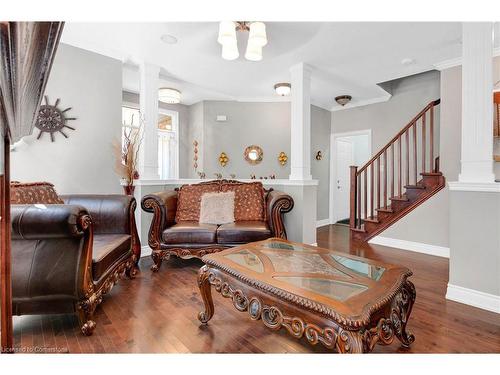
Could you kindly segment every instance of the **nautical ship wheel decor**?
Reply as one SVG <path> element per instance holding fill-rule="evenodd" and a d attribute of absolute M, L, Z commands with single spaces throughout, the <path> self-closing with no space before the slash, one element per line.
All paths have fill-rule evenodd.
<path fill-rule="evenodd" d="M 67 121 L 76 120 L 76 117 L 66 117 L 66 113 L 73 108 L 69 107 L 63 110 L 58 108 L 60 101 L 59 97 L 56 101 L 54 105 L 50 105 L 48 96 L 45 96 L 45 104 L 40 106 L 38 116 L 35 125 L 40 131 L 36 139 L 40 139 L 45 132 L 50 134 L 52 143 L 55 140 L 54 133 L 59 132 L 66 138 L 69 136 L 63 131 L 64 127 L 75 131 L 75 128 L 67 125 Z"/>

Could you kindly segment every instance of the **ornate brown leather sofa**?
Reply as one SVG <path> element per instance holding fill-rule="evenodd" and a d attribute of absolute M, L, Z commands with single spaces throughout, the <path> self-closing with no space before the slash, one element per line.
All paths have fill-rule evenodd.
<path fill-rule="evenodd" d="M 134 215 L 137 203 L 133 197 L 121 195 L 70 195 L 57 197 L 62 199 L 63 204 L 12 204 L 11 209 L 12 237 L 12 277 L 13 315 L 77 313 L 82 333 L 86 335 L 92 335 L 96 325 L 93 319 L 94 311 L 105 295 L 124 274 L 133 279 L 136 263 L 141 255 Z"/>
<path fill-rule="evenodd" d="M 245 183 L 233 180 L 216 180 L 190 185 L 184 185 L 180 188 L 170 191 L 163 191 L 147 195 L 142 198 L 141 205 L 144 211 L 154 213 L 149 231 L 148 244 L 152 250 L 153 270 L 157 272 L 163 260 L 167 260 L 173 255 L 186 259 L 194 257 L 200 258 L 206 254 L 223 250 L 227 248 L 250 242 L 263 240 L 272 237 L 286 238 L 286 232 L 283 220 L 283 214 L 292 210 L 294 204 L 293 200 L 288 194 L 270 189 L 265 191 L 260 182 Z M 200 224 L 198 220 L 201 195 L 206 192 L 228 191 L 235 190 L 235 212 L 239 208 L 242 213 L 235 214 L 235 223 L 218 225 L 208 224 Z M 249 214 L 245 208 L 247 199 L 253 199 L 257 196 L 253 193 L 258 185 L 262 191 L 262 207 L 260 217 L 250 213 L 252 220 L 247 220 Z M 188 188 L 191 195 L 187 201 L 191 206 L 182 202 L 184 198 L 182 196 Z"/>

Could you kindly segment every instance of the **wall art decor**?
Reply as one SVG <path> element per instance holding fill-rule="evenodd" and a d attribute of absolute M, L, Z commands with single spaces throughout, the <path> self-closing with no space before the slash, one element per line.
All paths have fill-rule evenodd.
<path fill-rule="evenodd" d="M 317 151 L 315 158 L 315 159 L 319 161 L 320 160 L 322 160 L 322 153 L 321 151 Z"/>
<path fill-rule="evenodd" d="M 223 178 L 223 177 L 222 173 L 214 173 L 214 177 L 215 175 L 216 179 L 220 179 L 219 180 Z"/>
<path fill-rule="evenodd" d="M 263 157 L 263 152 L 262 148 L 256 145 L 251 145 L 247 147 L 246 147 L 244 151 L 244 156 L 246 161 L 251 164 L 254 165 L 258 164 L 262 161 Z"/>
<path fill-rule="evenodd" d="M 35 125 L 40 131 L 36 139 L 40 139 L 44 132 L 49 133 L 53 143 L 55 139 L 54 133 L 59 132 L 66 138 L 68 138 L 67 134 L 63 132 L 64 127 L 75 131 L 75 128 L 67 125 L 67 121 L 76 120 L 76 117 L 66 117 L 66 113 L 73 108 L 69 107 L 63 110 L 59 108 L 60 98 L 57 99 L 54 105 L 50 105 L 48 96 L 45 96 L 45 104 L 40 106 Z"/>
<path fill-rule="evenodd" d="M 200 179 L 205 179 L 206 177 L 206 176 L 205 172 L 198 171 L 197 173 Z"/>
<path fill-rule="evenodd" d="M 226 153 L 224 152 L 222 152 L 219 157 L 219 164 L 223 167 L 225 167 L 229 161 L 229 159 Z"/>
<path fill-rule="evenodd" d="M 278 160 L 281 165 L 284 166 L 286 165 L 288 158 L 288 157 L 285 152 L 280 152 L 278 156 Z"/>
<path fill-rule="evenodd" d="M 197 171 L 198 165 L 198 142 L 199 141 L 195 140 L 193 142 L 193 150 L 194 154 L 193 159 L 193 166 L 195 171 Z"/>

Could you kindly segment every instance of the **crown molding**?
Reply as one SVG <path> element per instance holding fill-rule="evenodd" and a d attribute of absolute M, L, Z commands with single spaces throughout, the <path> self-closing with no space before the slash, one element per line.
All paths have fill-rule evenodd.
<path fill-rule="evenodd" d="M 461 66 L 462 64 L 462 57 L 458 57 L 456 58 L 450 59 L 439 62 L 433 65 L 435 69 L 440 71 L 448 69 L 457 66 Z M 493 49 L 493 57 L 495 57 L 500 56 L 500 47 L 498 47 Z"/>

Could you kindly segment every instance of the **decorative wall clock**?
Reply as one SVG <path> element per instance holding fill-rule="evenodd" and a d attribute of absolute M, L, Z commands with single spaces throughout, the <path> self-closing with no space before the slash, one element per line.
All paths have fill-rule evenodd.
<path fill-rule="evenodd" d="M 66 117 L 66 112 L 73 108 L 69 107 L 63 110 L 57 107 L 60 101 L 59 97 L 56 101 L 54 105 L 50 105 L 48 96 L 45 96 L 45 105 L 41 105 L 35 125 L 40 131 L 37 138 L 39 140 L 44 132 L 49 133 L 51 138 L 51 142 L 55 142 L 54 133 L 59 132 L 66 138 L 68 138 L 67 134 L 63 132 L 64 127 L 75 131 L 75 128 L 67 125 L 67 121 L 76 120 L 76 117 Z"/>

